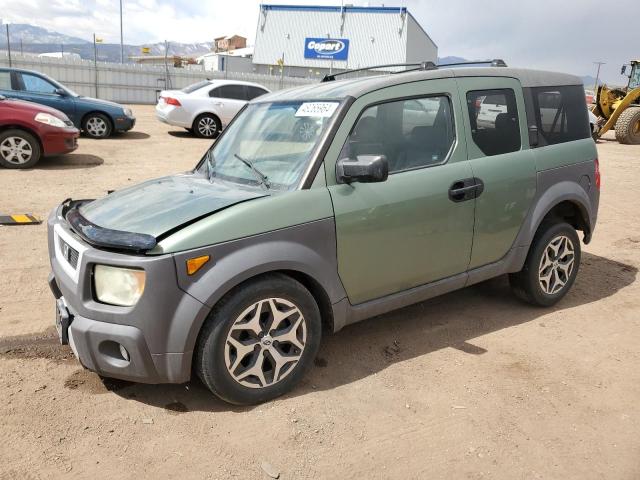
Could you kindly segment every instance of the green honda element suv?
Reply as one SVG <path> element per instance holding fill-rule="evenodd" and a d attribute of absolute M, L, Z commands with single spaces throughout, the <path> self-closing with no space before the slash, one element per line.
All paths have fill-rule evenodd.
<path fill-rule="evenodd" d="M 197 375 L 218 397 L 238 405 L 267 401 L 292 389 L 313 362 L 324 330 L 335 332 L 349 324 L 507 273 L 516 295 L 532 304 L 549 307 L 567 294 L 578 274 L 582 241 L 589 243 L 596 223 L 600 182 L 596 146 L 591 138 L 582 81 L 572 75 L 501 67 L 437 68 L 427 65 L 402 73 L 336 80 L 268 94 L 248 103 L 192 171 L 156 179 L 92 200 L 66 200 L 49 216 L 50 285 L 56 299 L 56 323 L 62 344 L 68 343 L 83 366 L 104 376 L 149 383 L 182 383 Z"/>

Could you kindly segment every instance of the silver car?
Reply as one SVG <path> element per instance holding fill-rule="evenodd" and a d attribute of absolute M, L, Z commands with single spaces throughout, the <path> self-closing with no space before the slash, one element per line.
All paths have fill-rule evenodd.
<path fill-rule="evenodd" d="M 156 108 L 156 115 L 159 120 L 165 123 L 184 128 L 201 138 L 215 138 L 220 132 L 235 116 L 247 102 L 270 91 L 259 84 L 247 82 L 222 80 L 204 80 L 180 90 L 167 90 L 161 92 Z"/>

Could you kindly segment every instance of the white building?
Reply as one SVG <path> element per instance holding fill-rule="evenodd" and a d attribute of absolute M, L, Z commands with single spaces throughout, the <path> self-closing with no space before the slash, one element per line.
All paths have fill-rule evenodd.
<path fill-rule="evenodd" d="M 261 73 L 280 74 L 280 66 L 284 64 L 284 74 L 292 76 L 314 76 L 346 69 L 362 68 L 374 65 L 401 63 L 417 63 L 437 60 L 437 46 L 409 11 L 404 7 L 382 7 L 278 5 L 261 5 L 257 28 L 253 59 L 255 70 Z"/>

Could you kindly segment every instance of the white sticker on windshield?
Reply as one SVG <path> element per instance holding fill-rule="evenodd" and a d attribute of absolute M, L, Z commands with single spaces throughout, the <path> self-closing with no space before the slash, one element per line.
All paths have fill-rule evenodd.
<path fill-rule="evenodd" d="M 304 102 L 298 109 L 295 114 L 296 117 L 319 117 L 324 118 L 332 116 L 339 104 L 338 102 Z"/>

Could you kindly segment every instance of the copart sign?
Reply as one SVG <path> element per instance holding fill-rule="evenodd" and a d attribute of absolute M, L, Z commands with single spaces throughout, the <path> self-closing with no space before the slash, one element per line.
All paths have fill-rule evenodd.
<path fill-rule="evenodd" d="M 347 60 L 349 47 L 349 39 L 313 38 L 305 38 L 305 48 L 304 57 L 308 59 L 320 59 L 343 60 Z"/>

